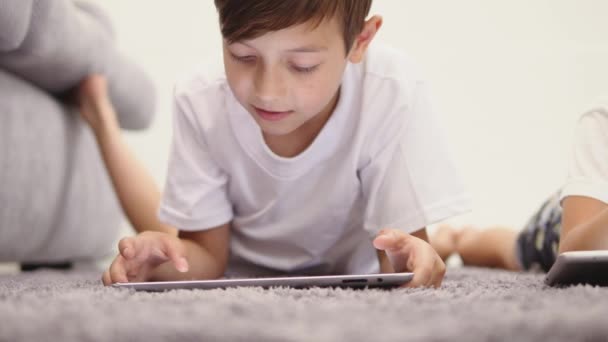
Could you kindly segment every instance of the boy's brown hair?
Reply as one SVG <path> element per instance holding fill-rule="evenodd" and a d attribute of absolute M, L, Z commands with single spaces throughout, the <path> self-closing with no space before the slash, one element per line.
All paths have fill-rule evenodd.
<path fill-rule="evenodd" d="M 362 31 L 365 20 L 370 10 L 372 0 L 215 0 L 215 5 L 218 11 L 222 35 L 230 43 L 242 40 L 253 39 L 266 33 L 283 29 L 310 21 L 314 28 L 326 19 L 336 18 L 340 21 L 342 26 L 344 43 L 347 51 L 351 48 L 357 35 Z"/>

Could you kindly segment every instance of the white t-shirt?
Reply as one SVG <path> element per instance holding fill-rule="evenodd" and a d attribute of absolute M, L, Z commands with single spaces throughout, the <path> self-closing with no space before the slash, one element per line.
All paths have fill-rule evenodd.
<path fill-rule="evenodd" d="M 206 69 L 177 84 L 175 94 L 174 134 L 166 185 L 159 214 L 160 220 L 181 230 L 203 230 L 232 221 L 229 272 L 261 275 L 277 273 L 374 273 L 379 271 L 377 256 L 371 241 L 380 229 L 389 227 L 414 232 L 432 223 L 469 210 L 470 200 L 457 173 L 427 96 L 427 86 L 419 77 L 405 55 L 384 47 L 370 48 L 364 63 L 348 65 L 344 74 L 340 97 L 335 110 L 312 144 L 295 158 L 283 158 L 273 153 L 264 142 L 261 130 L 249 113 L 236 100 L 228 85 L 222 68 Z"/>
<path fill-rule="evenodd" d="M 570 163 L 568 180 L 561 194 L 562 199 L 568 196 L 583 196 L 593 198 L 608 204 L 608 101 L 594 107 L 583 115 L 579 121 L 576 132 L 574 148 L 572 159 Z"/>

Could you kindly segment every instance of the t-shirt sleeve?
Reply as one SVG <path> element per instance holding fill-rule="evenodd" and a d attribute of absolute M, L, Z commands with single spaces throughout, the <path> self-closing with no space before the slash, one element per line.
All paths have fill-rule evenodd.
<path fill-rule="evenodd" d="M 381 228 L 392 228 L 399 229 L 409 233 L 419 230 L 433 223 L 470 210 L 471 201 L 447 148 L 445 139 L 431 107 L 426 86 L 423 82 L 417 82 L 406 104 L 397 104 L 390 109 L 398 120 L 375 133 L 376 137 L 389 136 L 384 143 L 372 152 L 370 162 L 361 169 L 359 174 L 366 203 L 364 228 L 374 237 Z M 407 97 L 394 94 L 394 98 Z"/>
<path fill-rule="evenodd" d="M 587 113 L 582 116 L 577 126 L 573 151 L 569 167 L 569 173 L 567 181 L 562 191 L 561 197 L 562 199 L 569 196 L 581 196 L 593 198 L 608 204 L 608 110 L 604 107 L 599 107 Z"/>
<path fill-rule="evenodd" d="M 199 113 L 209 108 L 197 108 L 196 114 L 186 96 L 175 96 L 174 109 L 173 135 L 166 182 L 159 211 L 159 219 L 163 222 L 175 227 L 180 230 L 203 230 L 215 227 L 229 222 L 233 216 L 232 207 L 227 195 L 227 175 L 214 161 L 209 151 L 204 135 L 201 131 L 197 121 L 207 113 Z"/>

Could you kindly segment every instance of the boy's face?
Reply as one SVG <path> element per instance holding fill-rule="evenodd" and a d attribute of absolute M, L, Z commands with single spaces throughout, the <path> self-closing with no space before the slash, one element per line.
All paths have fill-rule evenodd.
<path fill-rule="evenodd" d="M 314 29 L 307 23 L 268 33 L 254 39 L 228 44 L 224 41 L 224 63 L 228 83 L 240 104 L 249 111 L 265 134 L 276 136 L 286 135 L 295 131 L 310 119 L 318 115 L 329 115 L 335 105 L 344 70 L 347 62 L 341 28 L 336 19 L 324 21 Z"/>

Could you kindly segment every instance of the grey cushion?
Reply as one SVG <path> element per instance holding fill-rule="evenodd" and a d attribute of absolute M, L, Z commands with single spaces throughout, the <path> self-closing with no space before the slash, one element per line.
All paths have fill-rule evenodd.
<path fill-rule="evenodd" d="M 113 252 L 122 220 L 122 212 L 90 129 L 77 113 L 59 100 L 60 95 L 77 86 L 84 77 L 93 72 L 105 74 L 108 80 L 110 96 L 116 108 L 121 126 L 128 129 L 142 129 L 149 125 L 154 114 L 155 90 L 152 82 L 139 66 L 119 52 L 116 47 L 110 20 L 100 8 L 89 3 L 64 0 L 0 0 L 0 261 L 51 262 L 89 260 L 103 257 Z"/>
<path fill-rule="evenodd" d="M 58 261 L 101 258 L 113 250 L 122 218 L 121 211 L 105 168 L 102 163 L 94 138 L 89 128 L 77 113 L 71 113 L 69 109 L 38 88 L 4 71 L 0 70 L 0 148 L 0 228 L 0 261 Z"/>
<path fill-rule="evenodd" d="M 0 8 L 4 14 L 0 15 L 7 16 L 12 13 L 12 20 L 4 21 L 0 20 L 5 52 L 0 53 L 0 67 L 53 94 L 61 94 L 73 88 L 86 76 L 94 72 L 106 75 L 110 92 L 110 96 L 116 108 L 121 126 L 127 129 L 143 129 L 149 125 L 153 116 L 155 107 L 155 90 L 152 82 L 139 66 L 123 55 L 116 47 L 107 17 L 101 15 L 102 11 L 90 3 L 75 3 L 65 0 L 0 0 Z M 24 37 L 24 25 L 26 30 Z"/>
<path fill-rule="evenodd" d="M 18 48 L 22 43 L 28 31 L 30 23 L 32 7 L 32 1 L 14 0 L 0 0 L 0 52 L 10 51 Z"/>

